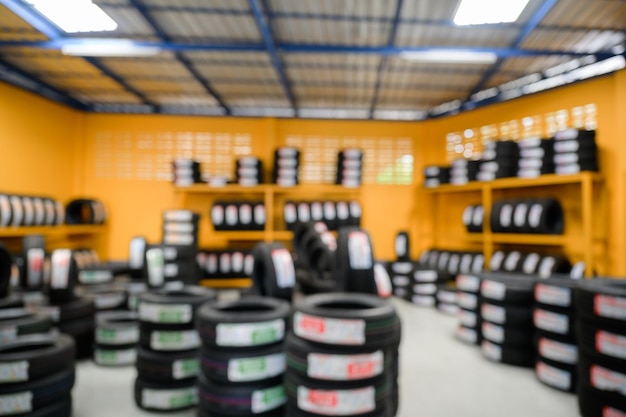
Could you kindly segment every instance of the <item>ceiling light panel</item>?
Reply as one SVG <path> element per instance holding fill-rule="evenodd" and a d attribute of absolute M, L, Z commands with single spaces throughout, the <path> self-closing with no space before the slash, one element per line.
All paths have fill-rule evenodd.
<path fill-rule="evenodd" d="M 458 25 L 477 25 L 486 24 L 509 23 L 517 21 L 520 16 L 528 4 L 530 0 L 461 0 L 454 18 L 454 23 Z"/>
<path fill-rule="evenodd" d="M 119 25 L 108 14 L 90 0 L 27 0 L 36 10 L 46 18 L 67 33 L 115 31 Z"/>

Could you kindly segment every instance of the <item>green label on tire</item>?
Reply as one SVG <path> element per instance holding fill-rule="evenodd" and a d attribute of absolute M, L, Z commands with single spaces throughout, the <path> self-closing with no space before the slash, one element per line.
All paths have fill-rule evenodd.
<path fill-rule="evenodd" d="M 252 345 L 259 345 L 272 343 L 278 339 L 278 335 L 276 329 L 272 328 L 264 328 L 258 329 L 253 331 L 251 335 Z"/>
<path fill-rule="evenodd" d="M 261 413 L 272 410 L 281 406 L 286 403 L 286 396 L 284 388 L 281 384 L 280 386 L 269 388 L 264 390 L 254 391 L 252 397 L 251 409 L 254 414 Z"/>
<path fill-rule="evenodd" d="M 199 375 L 200 367 L 198 359 L 194 358 L 195 359 L 178 360 L 173 362 L 173 367 L 172 372 L 174 379 L 182 379 Z"/>
<path fill-rule="evenodd" d="M 242 375 L 255 374 L 264 372 L 267 367 L 265 358 L 253 358 L 251 359 L 243 359 L 239 361 L 239 370 Z"/>

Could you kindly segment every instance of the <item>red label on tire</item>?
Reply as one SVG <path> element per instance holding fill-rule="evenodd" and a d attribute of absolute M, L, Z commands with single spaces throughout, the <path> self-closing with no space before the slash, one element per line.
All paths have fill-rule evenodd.
<path fill-rule="evenodd" d="M 614 409 L 608 406 L 604 406 L 604 407 L 602 411 L 602 417 L 626 417 L 626 413 L 623 412 L 619 410 Z"/>
<path fill-rule="evenodd" d="M 622 320 L 626 320 L 626 298 L 617 297 L 602 295 L 596 295 L 594 298 L 594 311 L 597 316 L 617 319 Z"/>
<path fill-rule="evenodd" d="M 320 406 L 327 407 L 336 407 L 338 402 L 337 393 L 332 391 L 310 390 L 309 393 L 309 401 L 313 404 Z"/>
<path fill-rule="evenodd" d="M 308 332 L 312 332 L 316 333 L 323 334 L 325 330 L 325 323 L 323 319 L 321 319 L 309 316 L 303 316 L 302 320 L 300 321 L 300 325 L 303 330 Z"/>

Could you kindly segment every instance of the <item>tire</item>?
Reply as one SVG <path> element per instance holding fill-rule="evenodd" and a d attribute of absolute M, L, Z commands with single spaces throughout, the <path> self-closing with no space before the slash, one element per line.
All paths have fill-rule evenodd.
<path fill-rule="evenodd" d="M 68 303 L 57 306 L 52 306 L 50 310 L 52 312 L 53 318 L 56 322 L 63 322 L 83 318 L 89 316 L 93 316 L 95 313 L 95 304 L 93 300 L 82 298 L 78 298 Z"/>
<path fill-rule="evenodd" d="M 96 334 L 95 339 L 97 343 L 108 346 L 125 345 L 139 342 L 139 325 L 137 319 L 137 314 L 133 312 L 121 312 L 112 312 L 102 313 L 98 315 L 96 323 Z"/>
<path fill-rule="evenodd" d="M 9 294 L 9 290 L 11 275 L 11 271 L 13 263 L 13 258 L 12 256 L 4 244 L 0 243 L 0 300 L 5 299 Z"/>
<path fill-rule="evenodd" d="M 335 269 L 334 278 L 337 283 L 339 291 L 363 293 L 368 294 L 377 294 L 377 289 L 375 280 L 373 251 L 370 236 L 366 231 L 358 228 L 347 227 L 339 229 L 337 241 L 337 250 L 335 256 Z"/>
<path fill-rule="evenodd" d="M 200 348 L 200 365 L 203 373 L 208 380 L 229 385 L 254 382 L 275 378 L 283 374 L 286 368 L 284 350 L 282 344 L 275 344 L 252 351 L 240 351 L 214 348 L 208 349 Z"/>
<path fill-rule="evenodd" d="M 480 345 L 482 340 L 480 333 L 480 331 L 474 328 L 467 327 L 463 326 L 458 326 L 455 332 L 455 338 L 460 341 L 467 344 L 474 345 Z"/>
<path fill-rule="evenodd" d="M 255 246 L 252 251 L 254 259 L 254 265 L 252 277 L 253 285 L 253 291 L 262 296 L 284 299 L 290 301 L 295 283 L 295 270 L 292 257 L 288 250 L 280 243 L 275 242 L 273 243 L 260 243 Z"/>
<path fill-rule="evenodd" d="M 182 411 L 196 406 L 198 402 L 198 395 L 195 380 L 186 380 L 173 383 L 162 384 L 137 378 L 135 381 L 134 392 L 135 401 L 138 407 L 144 410 L 149 411 L 163 412 L 168 411 Z"/>
<path fill-rule="evenodd" d="M 51 277 L 48 292 L 48 297 L 51 304 L 58 305 L 69 303 L 75 300 L 75 287 L 78 281 L 78 267 L 76 259 L 71 250 L 65 249 L 60 249 L 52 252 L 51 257 Z"/>
<path fill-rule="evenodd" d="M 196 350 L 201 344 L 193 323 L 177 324 L 158 324 L 143 322 L 140 325 L 140 331 L 139 346 L 152 351 L 161 352 L 172 352 L 192 350 Z"/>
<path fill-rule="evenodd" d="M 114 345 L 116 346 L 95 344 L 93 358 L 95 363 L 100 366 L 113 367 L 118 367 L 131 366 L 135 365 L 137 353 L 136 344 L 122 345 Z"/>
<path fill-rule="evenodd" d="M 171 290 L 163 289 L 150 291 L 139 296 L 139 320 L 143 322 L 162 324 L 180 324 L 193 323 L 195 315 L 195 311 L 204 303 L 214 301 L 218 298 L 216 292 L 207 288 L 192 286 L 187 286 L 180 290 Z"/>
<path fill-rule="evenodd" d="M 465 310 L 475 311 L 479 311 L 479 308 L 481 301 L 480 297 L 477 295 L 472 293 L 468 293 L 460 290 L 457 294 L 457 305 L 461 308 Z"/>
<path fill-rule="evenodd" d="M 536 199 L 528 210 L 527 223 L 527 233 L 552 234 L 563 234 L 564 230 L 564 217 L 563 210 L 558 200 L 551 198 Z"/>
<path fill-rule="evenodd" d="M 72 411 L 72 399 L 71 395 L 68 395 L 63 398 L 47 406 L 43 407 L 36 411 L 26 414 L 22 414 L 19 416 L 26 417 L 71 417 Z"/>
<path fill-rule="evenodd" d="M 395 238 L 395 242 L 394 247 L 396 258 L 399 261 L 410 261 L 410 244 L 409 235 L 407 231 L 398 232 Z"/>
<path fill-rule="evenodd" d="M 66 398 L 70 393 L 75 381 L 75 375 L 73 366 L 72 366 L 41 379 L 24 383 L 4 385 L 2 387 L 2 394 L 0 394 L 0 404 L 5 403 L 19 404 L 22 410 L 37 412 L 44 407 L 53 404 Z M 10 410 L 7 415 L 13 415 L 17 410 Z M 9 398 L 13 398 L 10 403 Z"/>
<path fill-rule="evenodd" d="M 540 382 L 550 387 L 561 391 L 573 393 L 576 391 L 577 385 L 577 370 L 575 366 L 570 366 L 544 359 L 538 359 L 535 365 L 535 375 Z"/>
<path fill-rule="evenodd" d="M 626 403 L 626 396 L 624 396 L 624 390 L 623 381 L 626 375 L 622 362 L 592 354 L 583 350 L 580 356 L 578 369 L 579 373 L 579 380 L 581 384 L 590 386 L 604 393 L 608 398 L 612 398 L 616 401 Z"/>
<path fill-rule="evenodd" d="M 599 417 L 618 416 L 626 414 L 626 401 L 607 395 L 604 392 L 592 387 L 588 384 L 581 382 L 579 382 L 578 395 L 579 407 L 582 417 Z"/>
<path fill-rule="evenodd" d="M 536 338 L 535 343 L 538 355 L 540 358 L 544 358 L 558 363 L 575 366 L 578 362 L 578 354 L 579 348 L 576 344 L 576 340 L 567 340 L 542 332 L 536 332 Z"/>
<path fill-rule="evenodd" d="M 543 307 L 545 308 L 535 308 L 533 314 L 533 321 L 535 328 L 551 333 L 560 335 L 564 337 L 575 339 L 576 337 L 576 318 L 574 314 L 570 312 L 563 313 L 561 310 L 552 309 Z"/>
<path fill-rule="evenodd" d="M 53 326 L 52 320 L 47 316 L 42 314 L 32 313 L 22 308 L 8 309 L 0 310 L 0 341 L 12 340 L 19 336 L 29 335 L 48 332 Z"/>
<path fill-rule="evenodd" d="M 555 274 L 559 273 L 566 274 L 570 273 L 571 269 L 571 265 L 569 261 L 565 257 L 561 256 L 544 256 L 538 266 L 537 270 L 537 274 L 540 278 L 544 279 L 549 278 Z"/>
<path fill-rule="evenodd" d="M 1 299 L 0 300 L 0 311 L 3 310 L 9 309 L 22 308 L 24 307 L 24 303 L 21 298 L 15 295 L 11 295 L 5 298 Z"/>
<path fill-rule="evenodd" d="M 478 294 L 480 293 L 480 287 L 482 279 L 481 275 L 462 274 L 457 276 L 455 281 L 457 289 L 460 291 L 469 293 Z"/>
<path fill-rule="evenodd" d="M 492 361 L 517 366 L 531 368 L 534 366 L 534 354 L 531 348 L 524 347 L 520 348 L 511 346 L 504 346 L 485 340 L 480 343 L 483 356 Z"/>
<path fill-rule="evenodd" d="M 626 366 L 626 327 L 623 325 L 619 326 L 602 324 L 598 324 L 585 320 L 579 320 L 577 324 L 578 338 L 578 342 L 581 349 L 601 357 L 621 362 L 622 366 Z"/>
<path fill-rule="evenodd" d="M 500 326 L 489 322 L 483 321 L 481 328 L 482 338 L 496 344 L 514 348 L 521 348 L 528 347 L 528 350 L 533 345 L 534 335 L 532 327 L 523 328 L 525 327 Z"/>
<path fill-rule="evenodd" d="M 376 296 L 360 294 L 333 293 L 335 294 L 321 294 L 310 296 L 301 300 L 294 305 L 293 328 L 295 335 L 310 342 L 329 345 L 342 346 L 347 349 L 356 346 L 376 346 L 381 339 L 391 340 L 396 333 L 397 324 L 399 319 L 392 305 Z M 349 331 L 345 329 L 349 326 Z"/>
<path fill-rule="evenodd" d="M 575 292 L 575 301 L 579 317 L 603 324 L 612 325 L 623 326 L 626 319 L 626 285 L 617 280 L 605 279 L 595 279 L 581 282 Z"/>
<path fill-rule="evenodd" d="M 498 325 L 515 326 L 531 326 L 533 318 L 532 310 L 528 308 L 511 306 L 494 303 L 489 301 L 481 302 L 481 308 L 480 310 L 482 319 Z"/>
<path fill-rule="evenodd" d="M 562 279 L 558 278 L 554 278 L 550 279 L 542 280 L 535 285 L 534 294 L 535 301 L 540 308 L 546 306 L 566 309 L 570 309 L 574 307 L 574 290 L 578 287 L 579 282 L 575 280 Z"/>
<path fill-rule="evenodd" d="M 166 384 L 174 381 L 189 380 L 194 380 L 200 372 L 200 368 L 197 351 L 195 350 L 180 352 L 162 352 L 156 353 L 138 346 L 136 365 L 138 376 L 141 379 Z"/>
<path fill-rule="evenodd" d="M 12 341 L 4 342 L 0 347 L 0 384 L 10 384 L 38 380 L 56 373 L 73 365 L 75 349 L 74 341 L 70 337 L 63 335 L 54 336 L 48 335 L 33 335 L 21 337 Z"/>
<path fill-rule="evenodd" d="M 481 296 L 488 300 L 499 301 L 508 305 L 531 306 L 534 300 L 534 287 L 536 280 L 526 276 L 518 275 L 507 275 L 490 273 L 492 274 L 484 274 L 481 284 Z"/>
<path fill-rule="evenodd" d="M 284 338 L 290 307 L 287 301 L 253 296 L 235 301 L 224 301 L 203 305 L 198 311 L 196 326 L 203 344 L 207 347 L 221 347 L 256 348 L 260 346 L 273 344 L 281 342 Z"/>

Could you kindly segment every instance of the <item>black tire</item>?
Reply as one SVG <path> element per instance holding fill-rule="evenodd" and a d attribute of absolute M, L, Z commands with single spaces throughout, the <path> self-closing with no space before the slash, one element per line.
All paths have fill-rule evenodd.
<path fill-rule="evenodd" d="M 534 291 L 535 301 L 539 306 L 549 306 L 567 309 L 574 306 L 574 289 L 578 287 L 579 283 L 578 281 L 558 278 L 550 278 L 536 283 Z"/>
<path fill-rule="evenodd" d="M 136 313 L 120 311 L 121 312 L 114 312 L 100 313 L 97 317 L 96 330 L 96 334 L 95 338 L 97 343 L 111 346 L 114 345 L 124 345 L 139 342 L 139 326 Z"/>
<path fill-rule="evenodd" d="M 95 307 L 98 312 L 125 309 L 128 303 L 127 294 L 125 290 L 121 288 L 117 288 L 112 285 L 101 285 L 90 287 L 81 293 L 87 299 L 93 300 Z"/>
<path fill-rule="evenodd" d="M 49 332 L 53 325 L 51 318 L 42 314 L 32 313 L 22 308 L 8 309 L 0 310 L 0 337 L 1 340 L 10 340 L 20 336 Z"/>
<path fill-rule="evenodd" d="M 52 278 L 49 284 L 48 293 L 48 298 L 51 305 L 60 305 L 72 302 L 75 298 L 75 287 L 78 281 L 78 267 L 76 259 L 73 253 L 67 249 L 60 249 L 52 252 L 51 257 L 51 270 Z"/>
<path fill-rule="evenodd" d="M 68 395 L 63 398 L 47 406 L 43 407 L 36 411 L 26 414 L 22 414 L 19 416 L 26 417 L 71 417 L 72 411 L 72 399 L 71 395 Z"/>
<path fill-rule="evenodd" d="M 533 325 L 538 329 L 565 337 L 576 338 L 576 318 L 574 314 L 570 312 L 563 312 L 560 310 L 543 307 L 544 308 L 535 308 L 533 314 Z"/>
<path fill-rule="evenodd" d="M 220 384 L 210 381 L 201 374 L 198 379 L 199 399 L 199 407 L 210 415 L 219 414 L 238 416 L 246 416 L 255 415 L 264 416 L 269 413 L 281 412 L 286 401 L 285 390 L 280 377 L 242 385 Z"/>
<path fill-rule="evenodd" d="M 595 279 L 581 282 L 575 292 L 575 302 L 579 316 L 583 318 L 593 320 L 599 323 L 605 323 L 609 325 L 622 325 L 626 319 L 626 285 L 621 280 L 607 279 Z"/>
<path fill-rule="evenodd" d="M 93 358 L 95 363 L 100 366 L 113 367 L 133 366 L 136 362 L 137 351 L 136 344 L 122 345 L 114 345 L 116 346 L 95 344 Z"/>
<path fill-rule="evenodd" d="M 482 279 L 481 275 L 465 274 L 461 274 L 456 277 L 455 283 L 458 290 L 464 292 L 478 294 L 480 293 L 480 286 Z"/>
<path fill-rule="evenodd" d="M 135 380 L 134 393 L 135 401 L 138 407 L 147 411 L 161 412 L 172 411 L 182 411 L 196 406 L 198 402 L 198 395 L 195 380 L 187 380 L 175 382 L 169 382 L 165 384 L 148 381 L 138 378 Z"/>
<path fill-rule="evenodd" d="M 40 409 L 49 405 L 65 399 L 70 393 L 75 381 L 75 375 L 73 366 L 40 379 L 24 383 L 3 385 L 0 397 L 0 404 L 5 402 L 9 403 L 8 397 L 12 397 L 15 402 L 23 406 L 29 411 L 37 412 Z M 15 397 L 20 397 L 23 401 L 18 401 Z M 7 414 L 9 415 L 14 414 L 14 411 Z"/>
<path fill-rule="evenodd" d="M 4 244 L 0 243 L 0 300 L 8 297 L 9 292 L 9 288 L 11 276 L 11 271 L 13 262 L 13 258 L 12 256 Z"/>
<path fill-rule="evenodd" d="M 535 375 L 540 382 L 552 388 L 566 392 L 575 392 L 577 387 L 577 370 L 575 366 L 569 366 L 542 358 L 543 359 L 538 359 L 535 365 Z"/>
<path fill-rule="evenodd" d="M 19 297 L 15 295 L 11 295 L 7 297 L 6 298 L 0 299 L 0 310 L 19 308 L 20 308 L 24 307 L 24 303 L 22 299 Z"/>
<path fill-rule="evenodd" d="M 139 320 L 143 322 L 147 322 L 163 324 L 178 324 L 193 323 L 196 309 L 206 302 L 211 302 L 216 300 L 217 296 L 215 291 L 207 288 L 192 286 L 187 286 L 180 290 L 169 290 L 165 289 L 155 290 L 143 294 L 139 296 Z"/>
<path fill-rule="evenodd" d="M 601 417 L 618 416 L 626 414 L 626 400 L 618 399 L 592 387 L 588 384 L 581 382 L 579 382 L 578 395 L 579 407 L 582 417 Z"/>
<path fill-rule="evenodd" d="M 457 305 L 461 308 L 465 310 L 475 311 L 479 311 L 480 301 L 481 303 L 481 298 L 477 294 L 461 291 L 457 291 Z"/>
<path fill-rule="evenodd" d="M 510 326 L 531 326 L 533 317 L 531 308 L 519 307 L 504 305 L 488 301 L 484 301 L 481 305 L 480 313 L 483 320 L 496 324 Z"/>
<path fill-rule="evenodd" d="M 93 349 L 95 326 L 95 320 L 94 316 L 90 316 L 84 318 L 62 322 L 57 325 L 60 332 L 73 337 L 76 345 L 75 356 L 78 359 L 88 358 L 92 357 Z"/>
<path fill-rule="evenodd" d="M 488 300 L 499 301 L 510 305 L 529 306 L 533 303 L 534 299 L 533 291 L 536 280 L 531 277 L 519 275 L 507 275 L 490 273 L 492 274 L 483 274 L 483 279 L 481 283 L 481 296 Z"/>
<path fill-rule="evenodd" d="M 582 349 L 580 356 L 578 369 L 580 384 L 589 385 L 605 394 L 608 398 L 612 398 L 617 401 L 626 402 L 626 396 L 623 395 L 624 386 L 622 381 L 626 378 L 626 374 L 623 362 L 592 354 Z"/>
<path fill-rule="evenodd" d="M 615 325 L 599 324 L 585 320 L 578 320 L 577 326 L 578 336 L 578 341 L 580 348 L 588 352 L 592 352 L 596 355 L 617 361 L 622 362 L 622 367 L 626 367 L 626 327 L 622 324 L 621 326 Z"/>
<path fill-rule="evenodd" d="M 60 371 L 73 365 L 75 349 L 74 341 L 70 337 L 63 335 L 54 336 L 48 334 L 24 336 L 12 341 L 5 341 L 0 347 L 0 369 L 7 372 L 0 372 L 0 384 L 11 383 L 19 383 L 41 379 Z"/>
<path fill-rule="evenodd" d="M 399 261 L 408 261 L 410 258 L 410 244 L 409 235 L 407 231 L 398 232 L 395 238 L 394 251 L 395 249 L 396 259 Z"/>
<path fill-rule="evenodd" d="M 534 364 L 534 353 L 532 348 L 526 347 L 504 346 L 485 340 L 480 343 L 483 356 L 492 361 L 516 366 L 532 368 Z"/>
<path fill-rule="evenodd" d="M 58 312 L 58 317 L 55 318 L 55 321 L 62 322 L 83 318 L 89 316 L 93 316 L 95 313 L 95 304 L 93 300 L 82 298 L 78 298 L 70 302 L 59 306 L 51 307 Z"/>
<path fill-rule="evenodd" d="M 283 374 L 286 368 L 284 350 L 282 344 L 276 344 L 251 351 L 246 350 L 241 351 L 213 348 L 209 349 L 203 348 L 200 349 L 200 365 L 203 373 L 208 379 L 217 383 L 231 384 L 246 383 L 275 378 Z"/>
<path fill-rule="evenodd" d="M 568 340 L 561 338 L 542 332 L 537 332 L 536 335 L 535 345 L 537 350 L 538 356 L 558 363 L 575 366 L 578 362 L 578 353 L 579 349 L 575 340 Z"/>
<path fill-rule="evenodd" d="M 246 348 L 278 343 L 282 341 L 287 327 L 287 321 L 290 310 L 290 306 L 286 301 L 282 300 L 252 296 L 235 301 L 225 301 L 204 305 L 198 310 L 196 325 L 203 344 L 207 347 L 216 346 Z M 244 341 L 232 336 L 229 331 L 235 326 L 241 326 L 247 337 Z"/>
<path fill-rule="evenodd" d="M 363 345 L 366 346 L 377 345 L 381 339 L 392 339 L 395 333 L 399 319 L 392 305 L 384 300 L 372 295 L 360 294 L 332 293 L 334 294 L 321 294 L 310 296 L 299 301 L 294 305 L 293 326 L 294 333 L 299 337 L 314 343 L 335 345 L 340 349 L 342 347 Z M 341 320 L 341 326 L 333 330 L 332 326 L 339 323 Z M 346 331 L 346 326 L 350 326 L 350 331 Z"/>
<path fill-rule="evenodd" d="M 99 224 L 104 223 L 104 219 L 97 213 L 98 209 L 94 204 L 101 204 L 95 200 L 85 199 L 75 199 L 68 203 L 65 210 L 66 216 L 65 220 L 67 224 L 73 225 L 84 224 Z"/>
<path fill-rule="evenodd" d="M 553 234 L 563 234 L 564 230 L 564 217 L 563 210 L 558 200 L 551 198 L 536 199 L 528 211 L 527 222 L 527 233 Z"/>
<path fill-rule="evenodd" d="M 464 326 L 458 326 L 455 332 L 455 338 L 460 341 L 467 344 L 476 345 L 480 345 L 482 340 L 480 333 L 480 331 L 475 328 L 472 328 Z"/>
<path fill-rule="evenodd" d="M 370 236 L 365 230 L 352 227 L 346 227 L 340 229 L 338 233 L 334 275 L 339 291 L 363 293 L 368 294 L 377 294 L 377 289 L 375 280 L 373 251 Z"/>
<path fill-rule="evenodd" d="M 290 301 L 295 283 L 295 270 L 292 257 L 288 250 L 280 243 L 275 242 L 273 243 L 260 243 L 255 246 L 252 251 L 254 259 L 254 265 L 252 277 L 253 289 L 259 295 L 282 299 Z"/>
<path fill-rule="evenodd" d="M 499 345 L 509 346 L 517 348 L 528 347 L 529 349 L 533 345 L 534 335 L 532 327 L 523 328 L 525 327 L 500 326 L 489 322 L 483 321 L 481 328 L 481 332 L 483 339 Z"/>
<path fill-rule="evenodd" d="M 136 365 L 138 377 L 143 380 L 159 382 L 166 384 L 173 381 L 190 380 L 194 380 L 200 372 L 200 366 L 196 350 L 181 352 L 154 352 L 138 347 Z"/>

